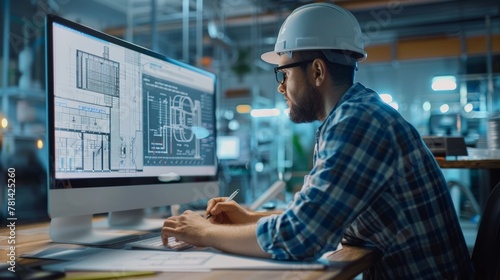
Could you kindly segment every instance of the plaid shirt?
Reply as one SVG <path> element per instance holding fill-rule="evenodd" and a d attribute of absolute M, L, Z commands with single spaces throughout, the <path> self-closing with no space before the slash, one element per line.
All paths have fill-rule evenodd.
<path fill-rule="evenodd" d="M 382 101 L 376 92 L 357 83 L 348 90 L 318 129 L 316 136 L 316 145 L 313 168 L 306 177 L 301 191 L 297 193 L 287 209 L 280 215 L 274 215 L 259 220 L 256 233 L 259 244 L 264 251 L 281 260 L 312 260 L 318 258 L 327 251 L 335 250 L 339 242 L 377 247 L 384 255 L 364 276 L 374 279 L 470 279 L 472 274 L 472 264 L 445 179 L 431 152 L 426 147 L 416 129 L 402 118 L 399 113 Z"/>

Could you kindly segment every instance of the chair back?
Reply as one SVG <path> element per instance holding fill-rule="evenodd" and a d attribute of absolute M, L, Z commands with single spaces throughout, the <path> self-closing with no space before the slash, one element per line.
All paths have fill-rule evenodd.
<path fill-rule="evenodd" d="M 482 214 L 474 247 L 472 255 L 472 260 L 475 270 L 476 279 L 486 280 L 493 279 L 500 280 L 500 183 L 498 183 L 490 194 Z"/>

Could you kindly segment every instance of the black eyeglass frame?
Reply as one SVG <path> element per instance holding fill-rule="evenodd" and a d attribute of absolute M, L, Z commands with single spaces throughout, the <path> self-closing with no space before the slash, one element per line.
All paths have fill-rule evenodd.
<path fill-rule="evenodd" d="M 311 59 L 309 60 L 301 61 L 283 65 L 278 67 L 275 67 L 274 70 L 276 80 L 279 84 L 283 84 L 286 78 L 286 73 L 279 70 L 282 70 L 288 68 L 292 68 L 294 67 L 306 65 L 314 61 L 316 59 Z M 278 72 L 279 73 L 281 74 L 279 78 L 278 76 Z M 282 78 L 280 82 L 280 80 L 281 76 Z"/>

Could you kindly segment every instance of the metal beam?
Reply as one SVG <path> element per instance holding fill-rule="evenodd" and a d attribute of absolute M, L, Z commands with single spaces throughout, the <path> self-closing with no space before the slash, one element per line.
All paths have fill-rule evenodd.
<path fill-rule="evenodd" d="M 10 0 L 4 0 L 4 8 L 3 41 L 3 60 L 2 85 L 5 90 L 8 86 L 9 63 L 9 53 L 10 47 L 9 49 L 10 19 Z"/>

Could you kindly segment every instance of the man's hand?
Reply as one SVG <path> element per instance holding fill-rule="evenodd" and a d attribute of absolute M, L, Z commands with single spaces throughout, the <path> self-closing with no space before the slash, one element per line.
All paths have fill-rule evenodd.
<path fill-rule="evenodd" d="M 247 210 L 237 203 L 235 201 L 225 202 L 226 198 L 224 197 L 209 199 L 206 210 L 206 215 L 211 214 L 209 221 L 216 224 L 244 224 L 253 223 L 258 220 L 253 217 L 252 212 Z"/>
<path fill-rule="evenodd" d="M 168 237 L 174 237 L 178 240 L 181 240 L 189 244 L 200 247 L 210 246 L 203 241 L 209 241 L 206 237 L 208 231 L 212 224 L 200 215 L 192 211 L 188 210 L 181 215 L 169 217 L 164 222 L 161 235 L 163 243 L 167 245 Z"/>
<path fill-rule="evenodd" d="M 162 240 L 165 245 L 168 241 L 169 236 L 176 239 L 198 247 L 211 247 L 225 252 L 256 257 L 261 257 L 270 258 L 270 255 L 264 252 L 260 247 L 256 238 L 256 223 L 249 224 L 231 225 L 232 226 L 214 224 L 195 212 L 188 210 L 181 215 L 170 217 L 165 220 L 162 230 Z M 236 207 L 232 205 L 233 209 L 240 209 L 232 213 L 236 213 L 243 214 L 239 210 L 243 209 L 245 215 L 249 212 L 240 206 Z M 223 214 L 219 214 L 210 219 L 215 219 Z M 235 202 L 228 202 L 230 204 Z"/>

